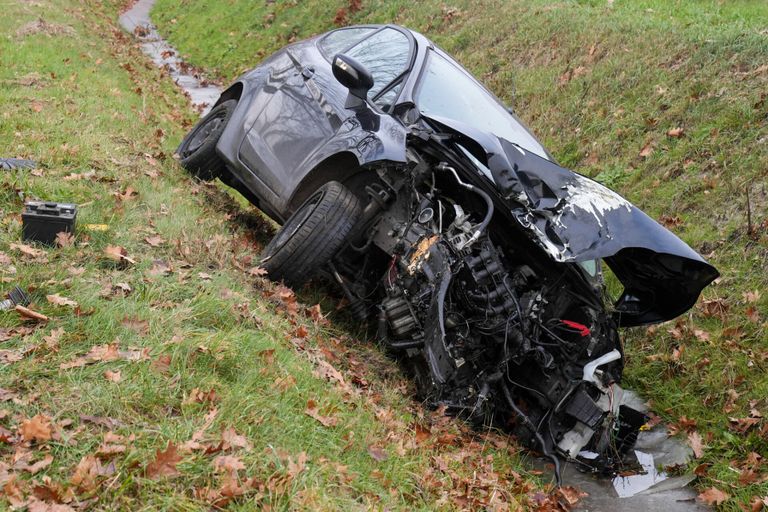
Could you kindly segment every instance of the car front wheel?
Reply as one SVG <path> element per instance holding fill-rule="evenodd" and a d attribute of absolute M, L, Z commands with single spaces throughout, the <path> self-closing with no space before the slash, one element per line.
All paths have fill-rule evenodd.
<path fill-rule="evenodd" d="M 269 278 L 275 281 L 282 280 L 290 286 L 301 286 L 319 269 L 328 263 L 335 254 L 342 248 L 352 228 L 359 218 L 361 210 L 357 197 L 341 184 L 333 181 L 324 185 L 308 198 L 285 223 L 262 253 L 261 267 L 265 269 Z"/>
<path fill-rule="evenodd" d="M 177 150 L 181 165 L 194 176 L 204 180 L 211 180 L 222 175 L 226 168 L 225 164 L 216 152 L 216 145 L 228 122 L 237 104 L 237 100 L 227 100 L 213 108 L 186 136 L 182 141 Z"/>

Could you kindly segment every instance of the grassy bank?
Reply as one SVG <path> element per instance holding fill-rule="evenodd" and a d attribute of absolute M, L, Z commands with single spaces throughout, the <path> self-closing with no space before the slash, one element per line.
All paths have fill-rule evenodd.
<path fill-rule="evenodd" d="M 169 156 L 195 116 L 183 97 L 115 25 L 120 2 L 43 0 L 6 4 L 0 31 L 0 147 L 5 155 L 38 160 L 37 170 L 0 171 L 0 287 L 4 292 L 18 284 L 32 293 L 32 309 L 48 317 L 48 322 L 27 321 L 14 311 L 0 313 L 0 484 L 3 508 L 29 506 L 31 510 L 97 509 L 102 510 L 200 510 L 227 505 L 236 510 L 339 509 L 435 510 L 467 506 L 509 508 L 548 500 L 505 439 L 493 434 L 472 434 L 453 421 L 427 413 L 410 401 L 408 385 L 395 365 L 376 350 L 331 327 L 324 317 L 330 308 L 265 282 L 254 269 L 258 252 L 273 230 L 254 210 L 245 209 L 219 188 L 194 183 Z M 54 249 L 20 243 L 22 201 L 35 198 L 79 204 L 78 233 Z"/>
<path fill-rule="evenodd" d="M 766 420 L 768 385 L 768 234 L 768 191 L 768 5 L 763 2 L 665 1 L 449 1 L 386 1 L 269 2 L 190 0 L 181 3 L 159 0 L 153 15 L 160 28 L 191 62 L 228 81 L 286 43 L 347 23 L 394 22 L 422 31 L 453 54 L 517 111 L 561 163 L 613 187 L 665 224 L 722 270 L 722 279 L 705 291 L 702 303 L 675 323 L 628 333 L 627 384 L 648 397 L 657 413 L 695 446 L 699 457 L 693 462 L 701 491 L 714 487 L 728 495 L 713 499 L 713 491 L 703 497 L 730 511 L 753 502 L 756 510 L 768 492 L 766 467 L 760 456 L 768 456 Z"/>

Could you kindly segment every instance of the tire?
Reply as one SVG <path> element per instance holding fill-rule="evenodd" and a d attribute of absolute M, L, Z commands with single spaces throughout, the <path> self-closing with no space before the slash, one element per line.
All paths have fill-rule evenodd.
<path fill-rule="evenodd" d="M 216 152 L 216 145 L 228 122 L 237 104 L 237 100 L 226 100 L 214 108 L 201 120 L 195 126 L 183 139 L 176 152 L 179 156 L 181 165 L 197 178 L 208 181 L 220 176 L 226 171 L 226 165 Z"/>
<path fill-rule="evenodd" d="M 343 246 L 351 229 L 360 217 L 361 210 L 357 197 L 340 183 L 331 181 L 321 187 L 305 201 L 285 223 L 262 253 L 261 267 L 265 269 L 269 278 L 274 281 L 284 281 L 288 286 L 298 287 L 305 283 L 316 271 L 328 263 L 331 259 Z"/>

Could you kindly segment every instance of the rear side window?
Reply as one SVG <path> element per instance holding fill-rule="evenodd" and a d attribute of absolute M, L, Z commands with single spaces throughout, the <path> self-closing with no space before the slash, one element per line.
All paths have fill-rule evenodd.
<path fill-rule="evenodd" d="M 343 53 L 356 60 L 368 69 L 374 80 L 374 84 L 369 93 L 369 97 L 373 98 L 407 69 L 410 55 L 410 42 L 407 36 L 400 31 L 390 28 L 384 28 Z"/>
<path fill-rule="evenodd" d="M 323 38 L 319 44 L 321 50 L 330 58 L 347 48 L 365 36 L 377 29 L 375 28 L 358 27 L 360 28 L 350 28 L 337 30 L 330 33 Z"/>

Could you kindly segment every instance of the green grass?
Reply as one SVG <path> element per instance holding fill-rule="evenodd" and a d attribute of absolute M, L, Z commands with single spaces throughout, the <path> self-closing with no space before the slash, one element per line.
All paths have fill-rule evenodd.
<path fill-rule="evenodd" d="M 205 510 L 220 498 L 227 476 L 214 469 L 217 455 L 237 456 L 243 465 L 234 478 L 248 491 L 229 505 L 234 510 L 343 509 L 431 510 L 478 506 L 494 498 L 515 507 L 541 488 L 521 462 L 521 456 L 498 435 L 470 433 L 461 424 L 428 414 L 409 398 L 413 394 L 397 366 L 372 347 L 327 324 L 315 322 L 303 304 L 291 315 L 271 284 L 247 274 L 273 229 L 253 208 L 245 207 L 221 188 L 196 183 L 183 173 L 170 155 L 195 116 L 185 99 L 116 26 L 118 1 L 43 0 L 4 4 L 0 44 L 0 145 L 4 155 L 38 160 L 39 170 L 0 171 L 0 289 L 19 285 L 32 292 L 33 308 L 51 318 L 46 324 L 25 324 L 16 312 L 0 312 L 0 340 L 2 358 L 20 356 L 20 361 L 0 363 L 0 485 L 4 486 L 2 507 L 54 496 L 73 505 L 84 501 L 101 510 Z M 39 258 L 29 258 L 11 245 L 20 243 L 22 200 L 34 198 L 79 204 L 78 231 L 73 246 L 42 250 Z M 112 457 L 101 455 L 102 470 L 93 486 L 73 480 L 77 465 L 91 462 L 109 429 L 126 438 L 124 451 Z M 181 451 L 176 475 L 150 479 L 157 451 L 188 442 L 205 426 L 200 441 L 215 452 Z M 145 350 L 146 358 L 135 362 L 120 359 L 61 369 L 96 346 L 115 342 L 121 350 Z M 51 418 L 53 438 L 27 441 L 20 437 L 36 414 Z M 253 447 L 215 453 L 222 431 L 231 427 Z M 53 462 L 33 476 L 22 468 L 27 452 L 32 463 L 52 454 Z M 104 255 L 108 246 L 122 246 L 135 264 L 117 263 Z M 304 413 L 310 399 L 335 425 L 326 426 Z M 77 302 L 80 308 L 50 304 L 45 297 L 54 293 Z M 436 423 L 430 436 L 417 442 L 413 425 Z M 196 393 L 216 392 L 214 401 L 199 403 L 191 399 Z M 371 445 L 384 449 L 386 460 L 376 460 L 368 453 Z M 338 369 L 345 382 L 327 378 L 328 364 Z M 104 372 L 121 372 L 120 382 L 108 381 Z M 156 248 L 144 240 L 155 235 L 164 240 Z M 89 230 L 87 224 L 108 224 L 107 231 Z M 31 24 L 40 18 L 47 23 L 36 33 Z M 173 269 L 167 275 L 157 272 L 160 263 Z M 300 296 L 311 305 L 316 291 Z M 12 331 L 26 325 L 35 328 L 31 333 Z M 119 199 L 130 188 L 138 194 Z M 206 427 L 206 415 L 217 412 Z M 306 466 L 297 463 L 306 454 Z"/>
<path fill-rule="evenodd" d="M 732 430 L 730 420 L 768 411 L 768 345 L 768 235 L 768 192 L 768 3 L 756 1 L 515 1 L 423 0 L 363 1 L 361 10 L 350 13 L 348 1 L 272 2 L 189 0 L 182 2 L 159 0 L 153 15 L 161 30 L 191 62 L 227 82 L 288 42 L 333 28 L 338 10 L 345 8 L 347 23 L 394 22 L 422 31 L 450 52 L 517 110 L 561 163 L 612 186 L 654 217 L 673 223 L 672 230 L 721 269 L 722 279 L 704 292 L 704 300 L 722 300 L 723 312 L 714 316 L 701 304 L 679 319 L 679 328 L 671 333 L 674 323 L 649 330 L 637 329 L 627 334 L 627 384 L 651 400 L 655 411 L 675 427 L 683 417 L 696 419 L 695 429 L 704 437 L 704 456 L 690 465 L 701 465 L 698 487 L 717 486 L 731 496 L 721 507 L 728 511 L 768 494 L 765 465 L 755 468 L 758 478 L 751 483 L 743 462 L 752 451 L 768 457 L 765 419 L 744 434 Z M 754 233 L 749 237 L 746 206 L 749 193 Z M 763 292 L 755 302 L 743 294 L 757 290 Z M 667 135 L 675 128 L 684 128 L 681 137 Z"/>

